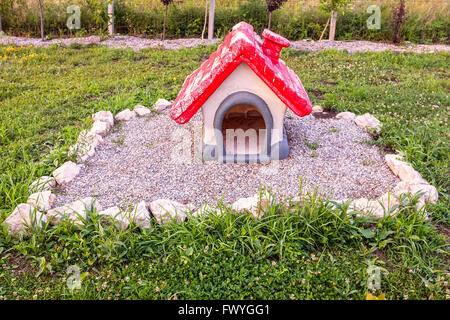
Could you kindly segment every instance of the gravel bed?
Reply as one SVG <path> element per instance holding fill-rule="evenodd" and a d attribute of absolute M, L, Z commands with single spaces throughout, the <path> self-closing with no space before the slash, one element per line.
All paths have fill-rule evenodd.
<path fill-rule="evenodd" d="M 334 199 L 355 198 L 376 198 L 400 181 L 390 170 L 384 160 L 384 156 L 377 147 L 367 143 L 371 136 L 355 125 L 353 121 L 311 116 L 299 118 L 288 112 L 285 122 L 291 152 L 287 159 L 269 164 L 222 164 L 212 161 L 203 163 L 195 159 L 188 163 L 176 163 L 183 152 L 194 154 L 193 136 L 201 127 L 201 119 L 199 114 L 195 115 L 188 124 L 182 125 L 177 124 L 165 113 L 146 118 L 139 118 L 115 125 L 113 131 L 104 138 L 105 143 L 97 148 L 96 154 L 87 160 L 79 175 L 70 183 L 57 191 L 56 203 L 67 203 L 80 197 L 97 196 L 99 202 L 104 208 L 116 205 L 125 206 L 142 200 L 149 201 L 164 198 L 178 201 L 185 204 L 190 203 L 199 204 L 207 202 L 211 204 L 222 198 L 227 204 L 239 198 L 252 196 L 258 192 L 258 187 L 266 186 L 281 199 L 298 195 L 301 178 L 305 190 L 317 190 L 330 196 Z M 180 147 L 182 139 L 186 139 L 188 147 Z"/>
<path fill-rule="evenodd" d="M 62 44 L 67 46 L 73 43 L 84 44 L 95 44 L 104 45 L 111 48 L 131 48 L 136 51 L 146 48 L 161 48 L 171 50 L 194 47 L 204 44 L 208 45 L 221 40 L 216 39 L 212 40 L 202 40 L 198 38 L 177 39 L 162 41 L 157 39 L 153 39 L 130 36 L 118 36 L 108 37 L 93 36 L 74 38 L 62 38 L 43 41 L 39 38 L 31 38 L 8 36 L 0 37 L 0 43 L 5 45 L 14 44 L 20 46 L 26 46 L 30 45 L 47 47 L 53 44 Z M 297 41 L 291 41 L 291 48 L 307 51 L 311 51 L 315 52 L 329 49 L 346 50 L 350 53 L 371 51 L 376 52 L 390 50 L 397 52 L 430 53 L 442 51 L 450 51 L 450 46 L 443 44 L 432 45 L 405 43 L 401 45 L 395 45 L 390 43 L 386 43 L 365 41 L 322 41 L 301 40 Z"/>

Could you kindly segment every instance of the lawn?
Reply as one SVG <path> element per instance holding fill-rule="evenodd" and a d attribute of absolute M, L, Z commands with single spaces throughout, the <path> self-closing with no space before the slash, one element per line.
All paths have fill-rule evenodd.
<path fill-rule="evenodd" d="M 398 218 L 385 217 L 379 221 L 360 217 L 313 195 L 305 202 L 290 207 L 286 204 L 272 204 L 264 218 L 256 221 L 245 215 L 236 216 L 225 206 L 221 207 L 222 215 L 165 227 L 154 224 L 151 229 L 121 231 L 113 224 L 100 223 L 98 213 L 92 212 L 84 228 L 63 224 L 45 229 L 23 239 L 11 238 L 3 229 L 0 241 L 0 296 L 9 299 L 100 299 L 115 298 L 184 299 L 233 298 L 242 299 L 364 299 L 373 266 L 380 266 L 381 287 L 375 294 L 385 293 L 387 299 L 444 299 L 449 297 L 447 285 L 449 275 L 447 234 L 449 223 L 448 207 L 450 136 L 448 128 L 450 57 L 447 53 L 429 54 L 361 53 L 352 55 L 334 51 L 313 53 L 285 50 L 282 57 L 300 77 L 313 103 L 335 111 L 371 112 L 385 125 L 374 143 L 385 149 L 400 152 L 439 191 L 440 199 L 437 205 L 426 207 L 431 219 L 426 219 L 414 207 L 417 196 L 404 199 Z M 0 223 L 20 203 L 26 201 L 29 184 L 39 176 L 50 173 L 67 159 L 66 152 L 80 131 L 91 124 L 90 113 L 101 110 L 110 110 L 114 113 L 139 103 L 150 107 L 158 98 L 174 99 L 186 76 L 201 64 L 214 50 L 214 46 L 174 51 L 148 50 L 138 53 L 128 50 L 114 50 L 103 47 L 76 47 L 33 48 L 0 47 Z M 67 283 L 73 273 L 66 273 L 68 266 L 79 267 L 82 284 L 79 290 L 68 290 Z"/>

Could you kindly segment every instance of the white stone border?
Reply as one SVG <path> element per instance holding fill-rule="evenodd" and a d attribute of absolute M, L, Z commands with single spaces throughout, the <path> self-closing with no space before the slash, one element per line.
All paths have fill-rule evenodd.
<path fill-rule="evenodd" d="M 395 175 L 399 177 L 401 181 L 391 190 L 380 197 L 376 200 L 369 200 L 365 198 L 355 199 L 351 201 L 350 208 L 357 211 L 361 211 L 364 214 L 370 215 L 381 218 L 385 215 L 395 214 L 401 197 L 409 193 L 414 194 L 421 193 L 416 206 L 418 210 L 421 210 L 427 202 L 432 203 L 436 203 L 438 199 L 438 194 L 437 189 L 426 181 L 410 164 L 405 161 L 401 155 L 395 154 L 385 154 L 385 160 L 388 166 Z M 380 133 L 383 124 L 375 117 L 369 113 L 358 116 L 351 112 L 339 112 L 335 118 L 338 119 L 352 121 L 361 128 L 371 133 Z M 319 106 L 313 106 L 313 113 L 323 112 L 323 108 Z M 340 200 L 335 202 L 343 203 L 346 200 Z"/>
<path fill-rule="evenodd" d="M 84 161 L 93 155 L 97 146 L 103 144 L 103 137 L 107 135 L 113 126 L 115 121 L 126 121 L 151 114 L 151 110 L 141 105 L 136 105 L 133 110 L 127 109 L 120 112 L 114 117 L 110 111 L 100 111 L 92 115 L 94 122 L 91 129 L 81 131 L 75 144 L 69 148 L 68 156 L 76 155 L 78 164 L 69 160 L 52 172 L 52 177 L 43 176 L 34 181 L 29 187 L 30 195 L 26 203 L 19 204 L 5 222 L 9 227 L 9 233 L 14 234 L 24 233 L 26 226 L 40 227 L 42 221 L 54 225 L 64 218 L 79 224 L 83 224 L 86 217 L 86 213 L 94 208 L 102 215 L 111 217 L 118 222 L 121 229 L 126 229 L 132 221 L 139 226 L 145 228 L 149 228 L 152 215 L 161 225 L 175 219 L 179 224 L 186 219 L 188 215 L 192 217 L 201 217 L 216 210 L 205 204 L 198 208 L 191 204 L 185 205 L 172 200 L 164 199 L 159 199 L 147 204 L 143 200 L 127 211 L 123 211 L 116 206 L 103 210 L 94 198 L 89 197 L 72 202 L 56 208 L 52 208 L 56 197 L 51 191 L 58 185 L 63 185 L 72 181 L 79 173 Z M 370 200 L 363 198 L 353 200 L 340 200 L 335 202 L 340 203 L 350 201 L 350 209 L 380 218 L 387 214 L 395 214 L 401 195 L 409 193 L 421 193 L 417 206 L 420 210 L 427 202 L 434 203 L 438 200 L 438 193 L 435 187 L 431 185 L 409 164 L 399 155 L 392 154 L 385 154 L 385 161 L 394 174 L 402 180 L 391 190 L 376 200 Z M 236 212 L 246 211 L 251 213 L 253 218 L 260 218 L 265 210 L 274 200 L 273 196 L 267 192 L 260 192 L 252 197 L 239 199 L 231 205 L 231 209 Z M 341 112 L 336 115 L 336 119 L 351 121 L 366 131 L 380 133 L 382 126 L 381 122 L 369 113 L 357 116 L 351 112 Z M 163 111 L 170 106 L 171 102 L 160 98 L 153 106 L 156 111 Z M 304 194 L 299 197 L 291 198 L 290 202 L 302 202 L 306 199 Z M 321 106 L 314 106 L 312 112 L 317 113 L 325 112 Z"/>

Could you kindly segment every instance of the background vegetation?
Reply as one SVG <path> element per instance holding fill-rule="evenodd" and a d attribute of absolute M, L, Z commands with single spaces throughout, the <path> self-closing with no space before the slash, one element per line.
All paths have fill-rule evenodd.
<path fill-rule="evenodd" d="M 96 34 L 104 34 L 107 27 L 106 1 L 88 0 L 44 0 L 45 31 L 47 35 L 60 36 Z M 373 1 L 353 1 L 344 12 L 339 12 L 336 34 L 336 40 L 352 40 L 356 39 L 390 41 L 393 33 L 392 8 L 398 5 L 398 0 L 375 0 Z M 402 31 L 403 40 L 423 43 L 438 42 L 448 42 L 450 38 L 450 29 L 449 2 L 442 0 L 409 0 L 406 5 L 408 19 Z M 318 40 L 329 16 L 327 12 L 319 10 L 320 0 L 288 0 L 281 8 L 273 13 L 271 29 L 293 40 L 302 39 Z M 160 37 L 163 28 L 164 8 L 159 0 L 115 0 L 116 31 L 122 34 L 141 35 L 152 37 Z M 220 37 L 226 34 L 234 24 L 243 20 L 253 25 L 259 33 L 268 25 L 268 14 L 265 0 L 218 0 L 216 4 L 215 18 L 216 24 L 215 36 Z M 33 0 L 1 0 L 0 9 L 4 31 L 10 34 L 17 35 L 36 36 L 40 34 L 39 12 L 37 2 Z M 174 1 L 169 7 L 167 26 L 167 37 L 200 37 L 203 28 L 204 14 L 204 3 L 192 0 Z M 72 4 L 78 4 L 81 8 L 81 30 L 71 32 L 66 26 L 67 17 L 66 8 Z M 369 30 L 366 26 L 366 21 L 370 14 L 366 13 L 367 7 L 375 3 L 381 7 L 381 30 Z"/>
<path fill-rule="evenodd" d="M 399 218 L 387 217 L 378 221 L 357 217 L 355 212 L 346 213 L 346 208 L 333 205 L 312 195 L 303 203 L 290 208 L 287 204 L 274 204 L 267 210 L 265 218 L 256 221 L 244 214 L 237 217 L 221 204 L 219 216 L 211 215 L 203 220 L 192 219 L 179 226 L 174 223 L 165 228 L 155 224 L 150 229 L 121 231 L 112 223 L 102 223 L 97 213 L 93 211 L 82 228 L 66 223 L 47 228 L 28 237 L 16 239 L 7 235 L 6 229 L 0 230 L 0 298 L 15 299 L 85 298 L 94 299 L 152 298 L 157 299 L 191 298 L 340 299 L 362 299 L 367 291 L 368 265 L 383 267 L 381 290 L 388 299 L 448 299 L 449 262 L 448 258 L 449 182 L 450 137 L 448 133 L 450 58 L 449 53 L 431 54 L 359 53 L 352 55 L 335 51 L 312 53 L 284 49 L 282 57 L 300 77 L 312 101 L 332 110 L 375 114 L 385 125 L 376 141 L 362 141 L 400 152 L 439 191 L 440 201 L 427 209 L 431 219 L 424 219 L 423 212 L 416 211 L 414 197 L 403 199 Z M 151 49 L 137 53 L 131 50 L 113 50 L 103 47 L 74 45 L 68 48 L 0 47 L 0 224 L 17 204 L 27 200 L 29 184 L 37 177 L 49 173 L 67 159 L 67 150 L 82 129 L 90 125 L 90 114 L 100 110 L 110 110 L 115 113 L 139 103 L 150 107 L 158 98 L 174 99 L 185 77 L 200 65 L 216 46 L 170 51 Z M 67 268 L 72 265 L 80 267 L 82 282 L 81 290 L 69 290 L 66 284 Z"/>

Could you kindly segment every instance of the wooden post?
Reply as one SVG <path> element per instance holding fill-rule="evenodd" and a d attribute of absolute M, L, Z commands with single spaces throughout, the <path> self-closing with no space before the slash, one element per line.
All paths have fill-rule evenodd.
<path fill-rule="evenodd" d="M 330 18 L 328 18 L 324 29 L 323 30 L 319 39 L 319 41 L 321 41 L 326 30 L 330 21 Z"/>
<path fill-rule="evenodd" d="M 215 0 L 210 0 L 209 16 L 208 33 L 208 40 L 212 40 L 214 37 L 214 18 L 215 4 Z"/>
<path fill-rule="evenodd" d="M 204 24 L 202 32 L 201 39 L 204 40 L 204 36 L 206 29 L 207 22 L 208 6 L 208 0 L 205 0 L 205 4 L 204 19 Z"/>
<path fill-rule="evenodd" d="M 109 16 L 108 29 L 109 35 L 114 35 L 115 32 L 114 27 L 114 1 L 111 1 L 110 5 L 109 3 L 108 6 L 108 18 Z"/>
<path fill-rule="evenodd" d="M 330 28 L 329 37 L 329 41 L 334 41 L 335 37 L 336 23 L 337 16 L 337 12 L 333 10 L 331 11 L 330 22 Z"/>
<path fill-rule="evenodd" d="M 165 7 L 165 11 L 163 23 L 163 29 L 162 38 L 161 36 L 162 41 L 165 41 L 166 27 L 167 16 L 168 8 L 168 4 L 166 4 Z"/>
<path fill-rule="evenodd" d="M 40 15 L 41 31 L 41 38 L 43 42 L 45 40 L 44 33 L 44 24 L 43 13 L 43 9 L 42 5 L 41 0 L 37 1 L 39 2 Z"/>

